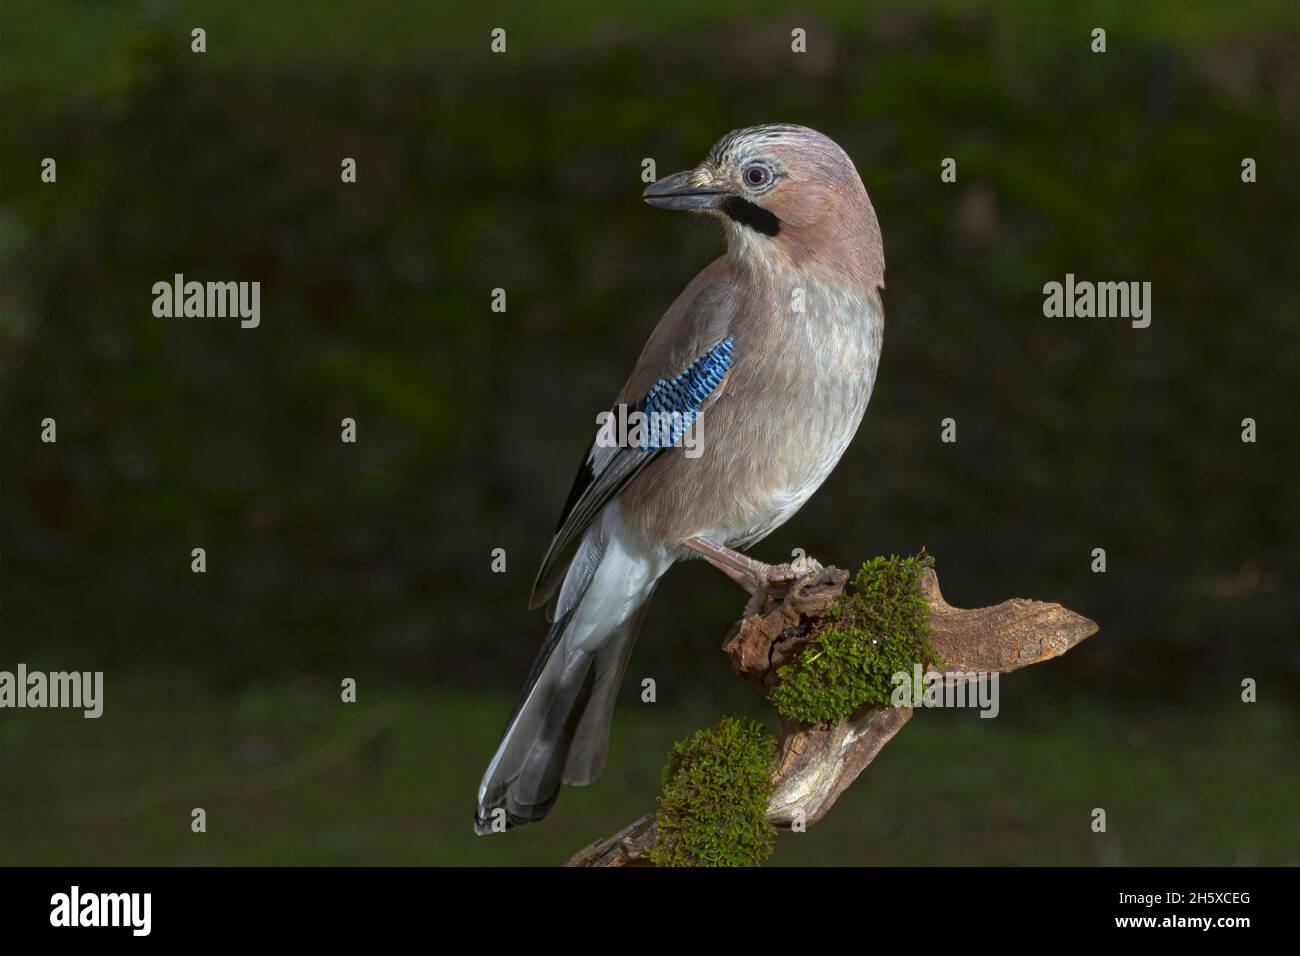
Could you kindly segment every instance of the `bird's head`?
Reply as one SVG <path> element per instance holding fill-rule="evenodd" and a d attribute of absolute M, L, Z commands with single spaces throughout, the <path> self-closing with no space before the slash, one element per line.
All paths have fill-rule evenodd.
<path fill-rule="evenodd" d="M 689 210 L 717 217 L 727 229 L 729 252 L 733 257 L 767 267 L 824 270 L 883 287 L 883 247 L 875 212 L 851 159 L 833 140 L 811 129 L 796 125 L 772 124 L 733 131 L 722 138 L 697 167 L 657 180 L 642 193 L 646 203 L 661 208 Z"/>

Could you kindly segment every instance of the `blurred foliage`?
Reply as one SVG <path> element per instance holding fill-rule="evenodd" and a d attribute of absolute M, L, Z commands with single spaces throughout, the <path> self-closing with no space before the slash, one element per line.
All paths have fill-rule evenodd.
<path fill-rule="evenodd" d="M 412 4 L 228 4 L 12 2 L 0 14 L 5 109 L 0 121 L 1 663 L 53 652 L 80 667 L 172 664 L 232 687 L 289 673 L 377 673 L 457 686 L 516 687 L 544 632 L 524 599 L 579 457 L 659 314 L 721 247 L 716 229 L 642 205 L 641 160 L 654 157 L 661 175 L 692 164 L 731 127 L 794 120 L 829 133 L 855 158 L 886 235 L 888 335 L 876 395 L 852 450 L 812 503 L 756 552 L 775 561 L 797 544 L 829 564 L 928 547 L 954 603 L 973 607 L 1015 594 L 1059 601 L 1101 622 L 1102 634 L 1068 657 L 1017 682 L 1027 695 L 1080 689 L 1113 705 L 1192 708 L 1207 694 L 1230 701 L 1248 675 L 1274 700 L 1300 688 L 1296 589 L 1300 512 L 1295 411 L 1300 34 L 1291 4 L 834 3 L 793 13 L 768 3 L 658 4 L 639 21 L 592 3 L 451 11 Z M 741 599 L 717 574 L 697 565 L 672 572 L 649 615 L 632 672 L 656 675 L 666 705 L 724 702 L 739 693 L 716 648 Z M 1041 287 L 1070 271 L 1082 279 L 1152 281 L 1155 320 L 1145 331 L 1119 320 L 1042 318 Z M 150 287 L 173 276 L 262 281 L 262 324 L 153 318 Z M 508 27 L 508 54 L 489 54 L 488 31 Z M 789 53 L 790 26 L 808 29 L 808 54 Z M 208 29 L 208 54 L 189 52 L 191 26 Z M 208 549 L 207 575 L 189 573 L 190 548 Z M 58 185 L 39 183 L 42 157 L 58 159 Z M 939 421 L 958 418 L 958 444 L 939 443 Z M 358 159 L 358 184 L 339 182 L 341 157 Z M 58 444 L 38 442 L 43 417 L 58 419 Z M 1258 160 L 1259 183 L 1240 183 L 1241 157 Z M 1108 27 L 1107 54 L 1088 52 L 1095 25 Z M 358 419 L 358 444 L 338 441 L 344 416 Z M 1258 444 L 1238 440 L 1244 416 L 1259 420 Z M 1108 573 L 1089 574 L 1092 548 L 1107 548 Z M 508 550 L 508 574 L 490 573 L 494 547 Z M 958 183 L 939 181 L 945 156 L 957 158 Z M 508 312 L 488 310 L 495 287 L 508 290 Z"/>
<path fill-rule="evenodd" d="M 676 740 L 717 721 L 717 709 L 619 708 L 606 772 L 592 787 L 566 788 L 546 822 L 484 838 L 473 834 L 473 795 L 512 698 L 506 695 L 439 694 L 362 679 L 357 704 L 340 707 L 335 684 L 257 681 L 234 693 L 211 694 L 188 673 L 162 671 L 111 682 L 104 718 L 84 721 L 78 712 L 48 711 L 0 721 L 0 752 L 7 772 L 0 774 L 0 865 L 556 865 L 590 842 L 611 835 L 651 810 L 664 762 Z M 998 720 L 982 720 L 969 710 L 919 713 L 817 825 L 802 833 L 779 833 L 768 865 L 1300 865 L 1300 759 L 1295 712 L 1268 704 L 1184 715 L 1117 717 L 1081 700 L 1056 699 L 1028 709 L 1006 692 Z M 197 838 L 189 829 L 191 807 L 208 811 L 209 834 Z M 1090 831 L 1091 809 L 1107 809 L 1108 833 Z M 771 712 L 751 690 L 749 713 Z"/>

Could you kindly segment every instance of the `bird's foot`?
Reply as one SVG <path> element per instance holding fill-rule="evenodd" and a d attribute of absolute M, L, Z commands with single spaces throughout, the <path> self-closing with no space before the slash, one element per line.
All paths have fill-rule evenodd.
<path fill-rule="evenodd" d="M 823 565 L 815 559 L 808 556 L 800 550 L 799 557 L 788 563 L 777 565 L 769 566 L 769 583 L 792 583 L 808 575 L 823 569 Z"/>
<path fill-rule="evenodd" d="M 792 562 L 775 565 L 766 564 L 704 538 L 696 537 L 682 541 L 684 546 L 697 553 L 749 592 L 751 596 L 743 615 L 749 617 L 764 610 L 769 598 L 782 598 L 792 584 L 806 576 L 822 569 L 822 565 L 814 559 L 802 554 Z"/>

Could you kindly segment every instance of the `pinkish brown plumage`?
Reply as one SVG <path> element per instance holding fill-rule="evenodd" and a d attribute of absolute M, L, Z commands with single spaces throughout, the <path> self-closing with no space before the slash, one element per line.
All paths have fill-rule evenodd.
<path fill-rule="evenodd" d="M 593 443 L 534 587 L 533 605 L 550 601 L 551 631 L 480 788 L 475 827 L 481 833 L 542 818 L 554 803 L 561 783 L 588 784 L 603 766 L 613 705 L 645 606 L 660 576 L 676 561 L 700 552 L 739 579 L 759 565 L 728 550 L 748 548 L 790 518 L 832 471 L 858 427 L 874 385 L 883 336 L 883 248 L 876 216 L 851 160 L 832 140 L 803 126 L 774 125 L 734 131 L 719 141 L 699 167 L 658 181 L 644 192 L 650 205 L 694 211 L 720 220 L 726 232 L 727 252 L 689 283 L 653 332 L 614 405 L 680 409 L 697 430 L 699 457 L 688 457 L 685 447 L 607 447 Z"/>

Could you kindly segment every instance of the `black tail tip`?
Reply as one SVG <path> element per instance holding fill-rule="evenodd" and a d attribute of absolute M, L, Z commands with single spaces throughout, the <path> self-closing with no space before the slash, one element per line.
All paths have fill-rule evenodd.
<path fill-rule="evenodd" d="M 477 835 L 482 836 L 501 833 L 533 821 L 526 819 L 522 819 L 504 805 L 499 804 L 494 806 L 486 806 L 480 805 L 476 808 L 474 822 L 474 830 Z"/>
<path fill-rule="evenodd" d="M 552 799 L 541 805 L 519 807 L 507 802 L 486 806 L 482 804 L 475 808 L 474 831 L 478 836 L 491 835 L 540 821 L 550 812 L 556 801 L 554 796 Z"/>

